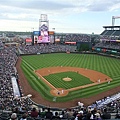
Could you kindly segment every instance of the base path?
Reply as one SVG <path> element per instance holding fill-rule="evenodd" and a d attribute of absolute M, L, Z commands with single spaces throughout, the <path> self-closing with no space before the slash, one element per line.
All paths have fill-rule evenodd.
<path fill-rule="evenodd" d="M 52 67 L 39 69 L 34 72 L 52 89 L 50 92 L 53 96 L 65 96 L 71 91 L 77 90 L 88 87 L 98 84 L 100 84 L 104 82 L 111 81 L 112 79 L 106 75 L 97 71 L 92 70 L 85 68 L 69 67 L 65 67 L 60 66 L 56 67 Z M 75 72 L 84 76 L 88 78 L 93 82 L 95 83 L 85 85 L 72 88 L 68 89 L 60 88 L 56 88 L 46 80 L 43 76 L 46 76 L 52 74 L 63 72 L 67 72 L 70 71 Z M 65 80 L 69 82 L 72 79 L 67 77 L 62 79 Z"/>
<path fill-rule="evenodd" d="M 79 102 L 79 101 L 84 103 L 85 106 L 87 106 L 91 104 L 97 100 L 101 99 L 107 96 L 109 96 L 116 93 L 117 92 L 119 92 L 120 88 L 120 86 L 112 89 L 103 93 L 102 93 L 98 95 L 93 96 L 88 98 L 80 98 L 65 102 L 54 102 L 48 101 L 41 96 L 38 92 L 33 89 L 32 89 L 25 76 L 23 73 L 23 72 L 20 66 L 21 62 L 21 61 L 20 57 L 17 62 L 16 66 L 19 76 L 19 83 L 21 87 L 23 95 L 25 96 L 29 94 L 33 94 L 32 95 L 31 99 L 35 102 L 39 104 L 41 104 L 45 106 L 53 107 L 66 108 L 74 107 L 78 105 L 77 103 Z M 41 72 L 45 74 L 49 74 L 47 73 L 51 71 L 48 71 L 48 67 L 47 69 L 44 69 L 46 70 Z M 96 79 L 95 80 L 99 79 L 99 76 L 98 78 L 96 74 L 95 77 L 96 75 Z M 82 72 L 80 69 L 80 74 L 82 74 Z M 83 73 L 86 70 L 88 69 L 84 69 Z M 101 77 L 101 81 L 105 79 L 104 78 L 102 79 Z M 93 75 L 95 74 L 91 74 L 91 78 Z M 68 72 L 69 70 L 67 68 L 69 67 L 66 68 L 67 70 Z M 55 67 L 56 69 L 57 71 L 57 67 Z M 63 72 L 61 71 L 60 71 L 58 72 Z M 57 90 L 59 90 L 58 87 Z M 62 90 L 62 88 L 59 89 Z M 65 67 L 63 68 L 65 69 Z M 54 70 L 53 72 L 55 72 Z M 42 75 L 44 74 L 40 74 Z"/>

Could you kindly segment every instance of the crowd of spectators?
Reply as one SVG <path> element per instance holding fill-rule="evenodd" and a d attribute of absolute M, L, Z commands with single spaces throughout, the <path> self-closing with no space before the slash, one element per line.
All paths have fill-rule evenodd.
<path fill-rule="evenodd" d="M 0 44 L 1 47 L 0 52 L 0 114 L 1 112 L 0 117 L 0 119 L 3 120 L 9 120 L 11 114 L 13 118 L 16 115 L 12 115 L 12 112 L 15 113 L 13 112 L 17 113 L 17 111 L 21 112 L 25 110 L 28 111 L 29 108 L 28 103 L 29 105 L 29 101 L 23 97 L 22 90 L 20 86 L 19 85 L 19 90 L 21 94 L 19 97 L 20 97 L 19 99 L 17 95 L 16 97 L 14 94 L 13 88 L 12 77 L 15 77 L 16 79 L 17 84 L 19 84 L 18 81 L 18 74 L 15 68 L 16 60 L 17 62 L 18 56 L 16 54 L 16 50 L 17 50 L 15 46 L 10 47 L 9 45 L 9 47 L 5 46 L 4 45 L 1 41 Z M 5 112 L 4 114 L 4 111 L 7 111 L 7 113 Z M 10 114 L 6 114 L 8 113 L 10 112 Z"/>
<path fill-rule="evenodd" d="M 66 108 L 66 109 L 58 111 L 57 110 L 55 111 L 51 110 L 51 108 L 39 108 L 36 106 L 32 107 L 32 106 L 31 104 L 31 108 L 29 104 L 29 109 L 26 109 L 26 107 L 21 108 L 24 110 L 22 110 L 18 107 L 10 112 L 2 112 L 0 118 L 3 118 L 1 119 L 0 120 L 10 120 L 8 119 L 13 120 L 104 120 L 109 119 L 109 120 L 113 118 L 115 119 L 119 119 L 120 117 L 120 116 L 119 112 L 114 114 L 116 115 L 113 117 L 112 113 L 109 112 L 107 107 L 105 107 L 101 109 L 94 108 L 88 107 L 84 107 L 77 109 Z M 113 104 L 112 102 L 111 104 Z"/>
<path fill-rule="evenodd" d="M 70 33 L 72 34 L 68 33 L 63 33 L 65 34 L 61 34 L 57 35 L 56 33 L 55 38 L 56 39 L 60 39 L 60 41 L 69 42 L 91 42 L 91 35 L 85 34 L 74 34 Z"/>
<path fill-rule="evenodd" d="M 91 42 L 91 36 L 86 34 L 66 34 L 65 38 L 64 38 L 66 42 Z"/>
<path fill-rule="evenodd" d="M 104 41 L 102 41 L 96 44 L 95 45 L 94 47 L 106 48 L 109 49 L 120 50 L 120 43 L 116 42 Z"/>
<path fill-rule="evenodd" d="M 113 49 L 120 50 L 120 45 L 119 41 L 120 43 L 120 38 L 115 36 L 107 36 L 101 35 L 103 36 L 100 36 L 99 40 L 100 38 L 100 42 L 95 45 L 95 47 L 100 47 L 109 49 Z"/>
<path fill-rule="evenodd" d="M 96 105 L 96 104 L 86 107 L 71 108 L 67 108 L 63 110 L 62 109 L 58 111 L 58 110 L 55 111 L 48 107 L 45 108 L 36 106 L 30 99 L 22 94 L 22 90 L 20 86 L 19 87 L 19 91 L 20 89 L 21 96 L 14 96 L 12 83 L 11 78 L 13 76 L 15 77 L 17 82 L 18 82 L 19 75 L 18 75 L 16 70 L 15 69 L 15 65 L 18 58 L 16 51 L 17 50 L 16 46 L 8 47 L 4 46 L 1 41 L 0 44 L 1 47 L 0 52 L 0 120 L 46 120 L 71 120 L 93 120 L 91 119 L 98 120 L 111 118 L 111 113 L 108 113 L 108 110 L 113 109 L 110 111 L 115 111 L 113 110 L 117 109 L 116 114 L 116 118 L 119 118 L 119 112 L 120 104 L 120 100 L 116 100 L 108 102 L 107 104 L 100 107 L 94 105 Z M 61 45 L 51 45 L 45 45 L 47 46 L 42 45 L 40 46 L 21 46 L 19 47 L 22 52 L 26 54 L 42 52 L 44 53 L 49 52 L 50 49 L 54 48 L 53 51 L 60 50 L 70 50 L 67 48 L 71 47 L 72 46 L 65 47 Z M 100 101 L 96 101 L 97 105 L 100 105 Z M 38 48 L 40 47 L 39 48 L 44 51 L 40 51 Z M 31 51 L 35 50 L 34 51 L 34 52 Z"/>
<path fill-rule="evenodd" d="M 115 40 L 120 40 L 120 37 L 116 36 L 104 35 L 100 35 L 100 38 L 98 39 L 106 41 Z"/>
<path fill-rule="evenodd" d="M 99 109 L 105 107 L 106 105 L 110 112 L 115 111 L 113 112 L 118 112 L 120 109 L 120 93 L 117 93 L 111 96 L 109 96 L 97 101 L 90 106 L 93 108 L 98 108 Z"/>
<path fill-rule="evenodd" d="M 0 51 L 0 100 L 1 98 L 0 103 L 0 107 L 3 108 L 4 108 L 4 104 L 5 106 L 11 104 L 8 102 L 13 102 L 10 100 L 12 100 L 14 96 L 13 94 L 13 90 L 12 86 L 11 77 L 15 75 L 16 74 L 15 71 L 14 67 L 17 60 L 17 55 L 15 53 L 15 49 L 10 47 L 7 47 L 3 46 L 3 47 Z"/>
<path fill-rule="evenodd" d="M 72 52 L 76 52 L 76 46 L 68 45 L 53 44 L 40 44 L 36 45 L 32 46 L 34 45 L 30 46 L 32 45 L 25 45 L 19 46 L 20 51 L 24 54 L 31 54 L 42 53 L 46 53 L 61 52 L 68 52 L 66 51 Z"/>

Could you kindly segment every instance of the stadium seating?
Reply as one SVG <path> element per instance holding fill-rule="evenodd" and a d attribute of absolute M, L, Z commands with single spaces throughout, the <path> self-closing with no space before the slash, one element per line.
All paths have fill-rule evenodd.
<path fill-rule="evenodd" d="M 41 45 L 27 46 L 26 45 L 22 46 L 19 47 L 20 51 L 24 54 L 35 54 L 39 53 L 38 54 L 42 53 L 46 53 L 61 52 L 66 52 L 67 51 L 72 52 L 76 52 L 76 46 L 65 45 L 61 45 L 57 44 L 55 45 L 51 44 L 49 45 Z"/>
<path fill-rule="evenodd" d="M 105 30 L 99 35 L 106 36 L 119 36 L 120 34 L 120 30 Z"/>
<path fill-rule="evenodd" d="M 66 34 L 65 37 L 65 42 L 71 42 L 69 41 L 74 42 L 91 42 L 91 36 L 86 34 Z"/>
<path fill-rule="evenodd" d="M 22 93 L 20 97 L 15 97 L 13 92 L 13 88 L 12 84 L 11 79 L 12 76 L 16 77 L 16 81 L 18 80 L 18 76 L 16 71 L 14 68 L 18 57 L 16 54 L 16 46 L 12 47 L 7 47 L 2 44 L 2 42 L 0 42 L 0 45 L 2 49 L 0 49 L 0 120 L 9 120 L 13 112 L 17 113 L 17 116 L 19 120 L 22 117 L 23 113 L 28 113 L 31 111 L 33 103 L 32 101 L 29 101 L 25 98 L 23 98 Z M 67 45 L 68 46 L 60 45 L 40 45 L 42 46 L 37 45 L 35 46 L 20 46 L 19 49 L 25 54 L 41 53 L 54 52 L 60 52 L 69 50 L 70 51 L 75 52 L 75 47 L 74 47 Z M 116 117 L 117 112 L 119 111 L 120 107 L 120 102 L 119 97 L 120 99 L 120 93 L 117 94 L 113 96 L 109 96 L 106 99 L 97 101 L 90 106 L 92 111 L 95 107 L 96 108 L 102 112 L 102 110 L 106 107 L 110 113 L 114 112 L 114 116 L 112 116 L 111 120 L 114 120 Z M 74 108 L 72 109 L 73 115 L 74 117 L 82 110 L 84 114 L 84 117 L 87 117 L 85 116 L 89 109 L 87 108 L 80 108 L 76 109 Z M 40 114 L 40 112 L 38 118 L 34 119 L 34 120 L 40 120 L 44 119 L 45 120 L 45 116 L 43 119 Z M 33 120 L 33 119 L 30 115 L 29 113 L 26 120 Z M 61 114 L 63 110 L 59 110 L 61 111 L 58 111 L 60 117 L 63 114 Z M 61 120 L 68 120 L 68 118 L 61 118 Z M 71 111 L 64 110 L 65 113 L 67 113 Z M 54 115 L 55 110 L 54 110 L 51 109 Z M 20 94 L 22 91 L 19 86 Z M 71 39 L 70 36 L 66 36 L 70 39 Z M 72 116 L 70 119 L 70 120 L 74 119 L 73 118 Z M 79 38 L 83 38 L 83 35 L 82 37 Z M 73 35 L 75 37 L 75 38 L 77 37 Z M 112 47 L 114 46 L 115 47 L 113 44 Z M 39 109 L 41 109 L 40 106 Z M 118 111 L 116 111 L 117 109 Z M 87 39 L 86 40 L 87 42 Z M 100 44 L 99 45 L 100 47 Z"/>

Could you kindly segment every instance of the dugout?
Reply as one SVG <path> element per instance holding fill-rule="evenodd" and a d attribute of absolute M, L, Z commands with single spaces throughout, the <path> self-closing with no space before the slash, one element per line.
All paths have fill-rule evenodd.
<path fill-rule="evenodd" d="M 87 51 L 91 50 L 92 46 L 92 43 L 90 42 L 76 42 L 77 50 L 80 51 Z"/>

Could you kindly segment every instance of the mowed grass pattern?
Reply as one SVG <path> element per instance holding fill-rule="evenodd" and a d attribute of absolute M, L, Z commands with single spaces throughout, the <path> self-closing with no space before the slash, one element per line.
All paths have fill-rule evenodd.
<path fill-rule="evenodd" d="M 60 72 L 62 73 L 51 74 L 47 76 L 44 76 L 44 78 L 48 80 L 54 87 L 58 88 L 62 88 L 69 89 L 75 87 L 82 86 L 83 85 L 92 83 L 93 82 L 88 79 L 90 78 L 86 78 L 86 77 L 79 74 L 75 72 Z M 67 77 L 71 78 L 71 81 L 64 81 L 63 78 L 67 78 Z"/>
<path fill-rule="evenodd" d="M 26 62 L 36 70 L 37 69 L 49 67 L 58 66 L 68 66 L 75 67 L 86 68 L 94 70 L 96 70 L 105 74 L 111 77 L 113 77 L 120 76 L 120 61 L 119 59 L 111 58 L 103 56 L 94 55 L 84 54 L 71 54 L 60 53 L 56 54 L 43 54 L 39 55 L 25 56 L 22 57 Z"/>
<path fill-rule="evenodd" d="M 21 66 L 29 82 L 33 88 L 42 94 L 45 94 L 43 95 L 46 99 L 51 100 L 52 100 L 53 96 L 49 94 L 49 92 L 50 88 L 46 86 L 46 85 L 43 81 L 38 79 L 38 77 L 34 74 L 33 70 L 35 70 L 48 67 L 63 66 L 63 67 L 65 66 L 76 67 L 85 68 L 98 71 L 103 73 L 107 75 L 113 79 L 113 80 L 109 86 L 108 85 L 107 83 L 102 84 L 102 85 L 90 87 L 85 89 L 82 89 L 82 94 L 78 94 L 81 92 L 79 90 L 71 92 L 68 96 L 62 97 L 62 99 L 56 99 L 59 101 L 65 101 L 70 100 L 75 98 L 84 97 L 88 97 L 103 92 L 112 88 L 120 85 L 120 60 L 118 59 L 102 56 L 100 56 L 92 54 L 73 54 L 59 53 L 56 53 L 52 54 L 45 54 L 28 56 L 24 56 L 23 55 L 22 60 L 23 58 Z M 52 84 L 55 86 L 60 88 L 63 85 L 58 84 L 58 80 L 56 85 L 56 77 L 59 81 L 62 76 L 62 74 L 56 74 L 54 75 L 46 76 L 46 79 Z M 63 86 L 66 88 L 74 87 L 74 84 L 71 85 L 69 81 L 68 85 Z M 79 83 L 79 76 L 75 75 L 75 79 L 76 77 L 78 79 L 78 83 L 82 85 L 83 84 Z M 33 81 L 33 79 L 29 76 L 33 75 L 33 76 L 37 79 Z M 67 73 L 68 74 L 72 75 L 70 76 L 72 77 L 76 73 Z M 87 81 L 85 80 L 83 79 L 83 81 Z M 74 81 L 74 76 L 73 78 Z M 89 83 L 84 83 L 87 84 Z M 72 97 L 71 95 L 72 93 Z M 66 71 L 65 73 L 66 74 Z"/>

